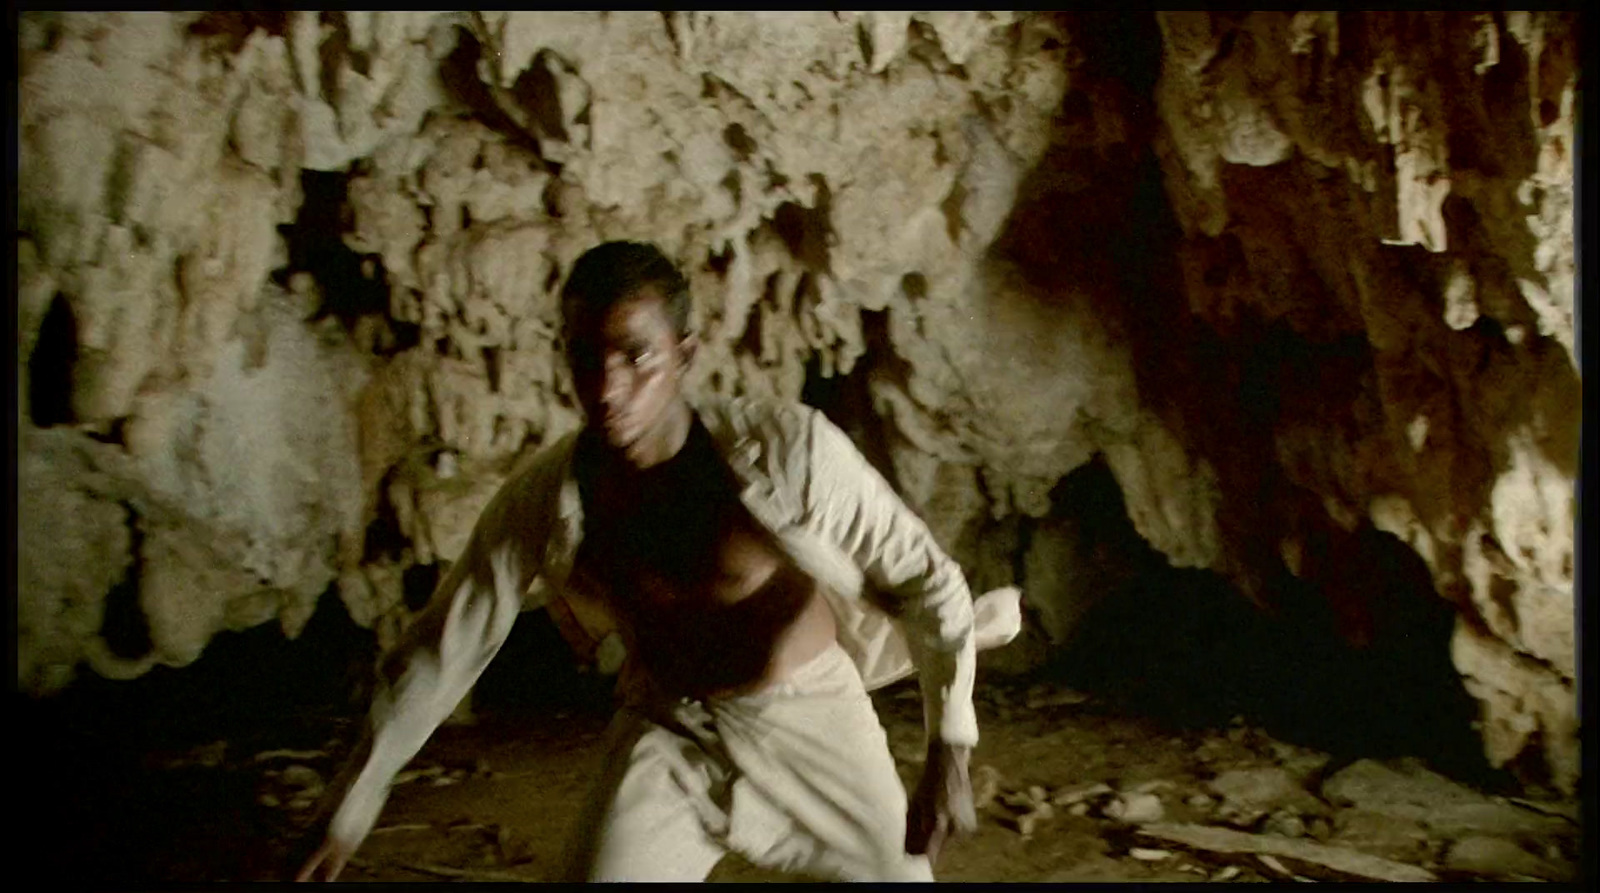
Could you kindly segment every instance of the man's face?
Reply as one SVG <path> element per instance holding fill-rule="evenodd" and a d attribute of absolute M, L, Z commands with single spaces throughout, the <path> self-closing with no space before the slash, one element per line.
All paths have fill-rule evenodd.
<path fill-rule="evenodd" d="M 681 400 L 681 378 L 688 359 L 688 343 L 680 341 L 668 317 L 665 302 L 655 288 L 648 287 L 613 305 L 604 315 L 580 314 L 569 332 L 568 357 L 577 394 L 589 423 L 612 447 L 622 450 L 641 447 L 662 433 L 663 423 Z"/>

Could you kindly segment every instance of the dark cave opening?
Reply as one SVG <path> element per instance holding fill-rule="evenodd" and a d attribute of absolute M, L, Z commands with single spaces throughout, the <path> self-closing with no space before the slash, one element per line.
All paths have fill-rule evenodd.
<path fill-rule="evenodd" d="M 522 612 L 515 622 L 507 639 L 474 688 L 472 696 L 473 709 L 545 715 L 578 712 L 609 713 L 615 679 L 581 666 L 548 612 L 542 609 Z"/>
<path fill-rule="evenodd" d="M 898 481 L 889 446 L 890 424 L 874 411 L 870 388 L 874 365 L 896 356 L 888 340 L 888 310 L 882 311 L 861 311 L 862 327 L 866 350 L 848 374 L 823 375 L 820 359 L 814 353 L 807 361 L 800 402 L 819 410 L 850 437 L 873 467 L 898 490 Z"/>
<path fill-rule="evenodd" d="M 289 748 L 327 758 L 305 757 L 320 767 L 341 758 L 359 731 L 353 724 L 369 696 L 376 649 L 372 634 L 353 623 L 334 589 L 327 590 L 298 638 L 290 641 L 275 622 L 215 636 L 197 661 L 183 668 L 159 666 L 132 681 L 111 680 L 84 669 L 69 689 L 46 700 L 15 693 L 13 704 L 20 714 L 22 764 L 31 767 L 22 787 L 23 799 L 36 807 L 35 817 L 25 823 L 23 846 L 43 872 L 85 880 L 125 881 L 130 878 L 161 877 L 176 869 L 173 858 L 203 865 L 218 858 L 207 846 L 234 853 L 244 841 L 245 861 L 269 858 L 270 842 L 285 832 L 252 807 L 257 795 L 250 773 L 215 771 L 220 764 L 249 766 L 267 748 Z M 169 762 L 207 742 L 208 758 L 188 763 Z M 169 845 L 176 838 L 195 842 L 196 850 L 174 856 Z M 345 729 L 329 740 L 329 720 Z"/>
<path fill-rule="evenodd" d="M 347 332 L 354 333 L 357 321 L 365 317 L 378 317 L 388 328 L 390 336 L 374 339 L 373 351 L 381 356 L 391 356 L 416 345 L 420 340 L 420 324 L 399 321 L 389 316 L 390 290 L 388 275 L 380 255 L 356 253 L 344 241 L 344 235 L 353 230 L 348 195 L 351 172 L 302 170 L 300 175 L 303 200 L 294 223 L 278 227 L 288 246 L 288 264 L 272 272 L 272 280 L 281 288 L 288 288 L 294 274 L 308 272 L 318 285 L 322 301 L 307 322 L 314 322 L 330 317 L 338 319 Z"/>
<path fill-rule="evenodd" d="M 33 349 L 28 359 L 28 402 L 30 419 L 36 427 L 47 427 L 76 422 L 71 403 L 73 369 L 78 357 L 78 335 L 76 319 L 65 296 L 59 293 L 53 297 L 39 328 Z"/>
<path fill-rule="evenodd" d="M 1323 750 L 1338 760 L 1415 756 L 1457 779 L 1491 788 L 1510 789 L 1509 775 L 1489 768 L 1474 726 L 1478 708 L 1451 662 L 1449 647 L 1455 616 L 1451 606 L 1434 593 L 1430 575 L 1418 556 L 1394 536 L 1366 526 L 1345 538 L 1314 580 L 1284 574 L 1268 581 L 1272 610 L 1260 610 L 1223 577 L 1210 571 L 1173 567 L 1134 531 L 1109 468 L 1098 459 L 1070 473 L 1057 488 L 1056 512 L 1072 519 L 1095 559 L 1115 566 L 1107 591 L 1096 593 L 1068 639 L 1059 645 L 1041 674 L 1103 698 L 1107 704 L 1183 729 L 1218 729 L 1238 715 L 1282 740 Z M 1362 626 L 1365 636 L 1349 636 L 1352 622 Z"/>
<path fill-rule="evenodd" d="M 138 522 L 138 515 L 132 506 L 125 503 L 123 507 L 129 514 L 130 553 L 131 561 L 122 578 L 106 595 L 100 634 L 112 654 L 124 659 L 136 660 L 145 656 L 153 647 L 148 619 L 140 604 L 139 593 L 142 570 L 143 532 Z"/>

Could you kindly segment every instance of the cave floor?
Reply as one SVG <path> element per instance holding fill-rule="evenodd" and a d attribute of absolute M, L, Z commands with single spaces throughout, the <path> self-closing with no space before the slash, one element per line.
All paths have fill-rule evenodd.
<path fill-rule="evenodd" d="M 1573 880 L 1582 834 L 1576 803 L 1491 796 L 1429 772 L 1415 760 L 1353 761 L 1277 740 L 1241 722 L 1210 730 L 1163 728 L 1150 719 L 1130 718 L 1070 690 L 1043 685 L 982 682 L 976 699 L 984 736 L 972 759 L 981 826 L 948 847 L 936 871 L 942 881 L 1354 881 L 1425 871 L 1438 880 Z M 34 790 L 42 813 L 33 852 L 61 879 L 146 883 L 276 880 L 282 878 L 323 780 L 334 772 L 357 721 L 324 713 L 263 721 L 228 738 L 160 748 L 119 746 L 113 736 L 83 737 L 44 756 Z M 539 881 L 549 877 L 596 762 L 595 748 L 607 719 L 599 713 L 497 710 L 440 730 L 400 778 L 376 828 L 340 880 L 376 882 Z M 913 686 L 901 685 L 873 695 L 905 780 L 914 784 L 921 741 L 920 701 Z M 711 881 L 792 881 L 729 856 L 713 872 Z M 1323 799 L 1336 773 L 1350 780 L 1332 800 Z"/>

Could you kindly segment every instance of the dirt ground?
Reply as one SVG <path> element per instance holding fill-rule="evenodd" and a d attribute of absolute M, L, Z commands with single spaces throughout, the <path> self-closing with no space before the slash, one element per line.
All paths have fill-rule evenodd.
<path fill-rule="evenodd" d="M 1577 876 L 1581 834 L 1577 804 L 1482 792 L 1430 772 L 1416 760 L 1354 760 L 1284 743 L 1240 722 L 1214 729 L 1172 728 L 1128 716 L 1077 692 L 1047 683 L 981 680 L 977 701 L 983 738 L 972 759 L 981 828 L 949 846 L 936 871 L 941 881 L 1170 882 L 1359 881 L 1399 871 L 1427 872 L 1416 879 L 1571 881 Z M 121 740 L 87 726 L 62 732 L 33 754 L 32 798 L 41 822 L 23 829 L 24 850 L 57 879 L 128 883 L 281 880 L 322 781 L 334 774 L 358 720 L 313 711 L 243 722 L 218 740 Z M 606 718 L 602 709 L 550 711 L 481 710 L 474 724 L 441 728 L 399 780 L 374 832 L 341 879 L 358 882 L 540 881 L 549 877 L 593 771 Z M 873 695 L 906 783 L 914 783 L 921 740 L 920 703 L 913 684 L 902 684 Z M 790 881 L 729 856 L 712 874 L 711 881 Z M 1182 841 L 1198 827 L 1227 841 Z"/>

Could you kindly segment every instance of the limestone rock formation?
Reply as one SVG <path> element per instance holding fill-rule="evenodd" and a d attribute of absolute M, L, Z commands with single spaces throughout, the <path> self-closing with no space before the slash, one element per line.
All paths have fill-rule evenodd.
<path fill-rule="evenodd" d="M 1276 572 L 1312 579 L 1346 602 L 1363 587 L 1332 570 L 1356 531 L 1376 527 L 1408 543 L 1461 615 L 1454 660 L 1483 707 L 1486 749 L 1501 764 L 1535 746 L 1558 786 L 1577 779 L 1572 500 L 1581 387 L 1573 337 L 1572 146 L 1578 52 L 1574 18 L 1546 13 L 1177 13 L 1148 17 L 1007 13 L 26 13 L 19 18 L 19 687 L 56 692 L 82 663 L 114 677 L 192 661 L 215 632 L 275 620 L 295 636 L 319 598 L 337 597 L 384 642 L 406 621 L 405 573 L 453 559 L 480 509 L 514 464 L 581 423 L 556 343 L 558 290 L 575 257 L 603 238 L 654 240 L 691 275 L 702 348 L 694 389 L 797 397 L 831 386 L 854 402 L 854 433 L 980 585 L 1035 581 L 1042 614 L 1070 626 L 1072 535 L 1051 495 L 1066 473 L 1102 456 L 1137 531 L 1175 566 L 1217 570 L 1261 602 Z"/>

